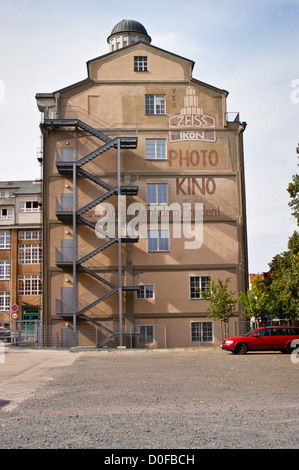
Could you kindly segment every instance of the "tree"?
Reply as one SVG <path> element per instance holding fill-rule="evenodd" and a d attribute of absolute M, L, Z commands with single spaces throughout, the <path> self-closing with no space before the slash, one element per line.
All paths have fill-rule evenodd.
<path fill-rule="evenodd" d="M 255 317 L 258 322 L 262 317 L 271 315 L 275 309 L 276 302 L 271 290 L 271 285 L 269 281 L 271 281 L 271 277 L 266 273 L 262 276 L 257 276 L 251 283 L 251 289 L 244 292 L 238 292 L 238 301 L 243 307 L 247 318 Z"/>
<path fill-rule="evenodd" d="M 271 286 L 271 290 L 276 299 L 277 311 L 277 316 L 291 320 L 297 320 L 299 317 L 299 234 L 296 230 L 289 239 L 288 246 L 289 250 L 280 254 L 275 256 L 269 265 L 271 269 L 273 280 Z"/>
<path fill-rule="evenodd" d="M 228 289 L 228 285 L 230 281 L 230 278 L 226 278 L 225 280 L 218 279 L 217 282 L 211 280 L 207 289 L 203 294 L 204 298 L 210 301 L 210 303 L 207 310 L 211 313 L 208 317 L 211 317 L 215 320 L 221 320 L 224 325 L 224 336 L 226 337 L 228 333 L 229 329 L 229 319 L 234 313 L 236 306 L 237 300 L 233 298 L 233 293 Z M 223 330 L 222 332 L 222 340 L 223 338 Z"/>
<path fill-rule="evenodd" d="M 299 175 L 296 174 L 292 176 L 292 181 L 288 186 L 287 190 L 290 196 L 290 201 L 288 204 L 292 209 L 292 215 L 296 218 L 297 222 L 297 225 L 299 225 Z"/>

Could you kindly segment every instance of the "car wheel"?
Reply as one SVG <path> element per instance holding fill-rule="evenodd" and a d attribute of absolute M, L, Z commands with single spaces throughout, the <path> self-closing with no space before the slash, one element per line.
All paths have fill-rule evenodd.
<path fill-rule="evenodd" d="M 246 354 L 248 350 L 248 346 L 244 343 L 238 343 L 236 347 L 234 352 L 236 353 L 234 354 L 238 354 L 241 355 Z"/>
<path fill-rule="evenodd" d="M 288 343 L 285 350 L 287 354 L 290 354 L 297 348 L 293 346 L 292 347 L 292 343 L 290 343 L 292 342 Z"/>

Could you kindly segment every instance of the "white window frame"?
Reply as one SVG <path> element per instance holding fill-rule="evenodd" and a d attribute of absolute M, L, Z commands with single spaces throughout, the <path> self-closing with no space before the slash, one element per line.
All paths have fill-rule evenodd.
<path fill-rule="evenodd" d="M 154 290 L 155 292 L 154 285 L 152 284 L 145 284 L 139 286 L 139 290 L 136 293 L 136 299 L 139 300 L 143 300 L 154 299 Z"/>
<path fill-rule="evenodd" d="M 214 341 L 214 326 L 213 322 L 200 322 L 192 321 L 190 325 L 191 343 L 210 343 Z"/>
<path fill-rule="evenodd" d="M 211 276 L 207 275 L 193 275 L 189 277 L 189 296 L 191 300 L 199 300 L 203 298 L 202 295 L 202 290 L 207 288 L 206 287 L 208 282 L 211 281 Z M 194 282 L 195 279 L 198 279 L 198 282 Z"/>
<path fill-rule="evenodd" d="M 19 264 L 40 264 L 42 261 L 42 248 L 40 244 L 19 244 L 19 255 L 18 260 Z"/>
<path fill-rule="evenodd" d="M 10 280 L 10 260 L 0 260 L 0 280 Z"/>
<path fill-rule="evenodd" d="M 1 208 L 0 211 L 0 220 L 12 220 L 13 216 L 13 210 L 8 208 Z M 6 211 L 6 214 L 4 214 L 4 211 Z"/>
<path fill-rule="evenodd" d="M 146 139 L 146 160 L 166 160 L 167 158 L 166 145 L 166 139 L 161 139 L 156 138 L 152 139 Z"/>
<path fill-rule="evenodd" d="M 148 57 L 146 56 L 134 56 L 134 71 L 138 72 L 142 71 L 140 72 L 148 71 Z"/>
<path fill-rule="evenodd" d="M 148 230 L 148 252 L 169 252 L 169 230 L 167 229 L 160 229 L 156 230 Z M 152 246 L 150 240 L 157 240 L 155 247 Z M 167 240 L 167 248 L 165 245 L 162 240 Z"/>
<path fill-rule="evenodd" d="M 6 311 L 10 311 L 10 292 L 8 291 L 0 291 L 0 310 L 1 312 Z"/>
<path fill-rule="evenodd" d="M 165 115 L 166 113 L 166 102 L 165 95 L 162 95 L 148 94 L 146 95 L 145 96 L 145 114 L 148 115 Z"/>
<path fill-rule="evenodd" d="M 41 230 L 34 230 L 30 231 L 19 231 L 19 240 L 41 240 L 42 237 Z"/>
<path fill-rule="evenodd" d="M 167 183 L 147 183 L 147 203 L 148 205 L 153 204 L 162 204 L 167 205 L 168 203 L 168 187 Z"/>
<path fill-rule="evenodd" d="M 40 206 L 38 201 L 20 201 L 20 207 L 19 205 L 20 211 L 20 212 L 24 213 L 25 212 L 41 212 L 41 206 Z"/>
<path fill-rule="evenodd" d="M 0 250 L 10 249 L 11 243 L 11 236 L 10 231 L 0 231 Z"/>
<path fill-rule="evenodd" d="M 39 275 L 22 275 L 18 276 L 18 295 L 39 295 L 42 293 L 42 289 L 41 276 Z"/>

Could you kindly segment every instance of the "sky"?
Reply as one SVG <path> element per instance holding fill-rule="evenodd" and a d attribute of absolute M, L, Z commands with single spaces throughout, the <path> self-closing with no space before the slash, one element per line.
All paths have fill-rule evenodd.
<path fill-rule="evenodd" d="M 41 117 L 36 105 L 35 94 L 55 91 L 87 77 L 86 62 L 109 52 L 107 38 L 116 24 L 123 19 L 135 19 L 144 25 L 154 45 L 194 61 L 193 78 L 228 91 L 227 111 L 240 113 L 240 120 L 247 123 L 244 142 L 249 272 L 260 273 L 267 271 L 274 256 L 287 250 L 288 239 L 297 228 L 296 222 L 291 213 L 287 188 L 294 174 L 298 172 L 299 109 L 299 0 L 211 0 L 207 2 L 202 0 L 152 0 L 148 2 L 133 0 L 107 2 L 103 0 L 55 0 L 46 3 L 35 0 L 0 0 L 0 181 L 36 179 L 41 177 L 41 169 L 37 159 L 41 138 L 39 126 Z"/>

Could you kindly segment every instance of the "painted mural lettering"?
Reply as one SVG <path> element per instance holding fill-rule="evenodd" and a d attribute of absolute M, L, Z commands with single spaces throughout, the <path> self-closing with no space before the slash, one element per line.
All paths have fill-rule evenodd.
<path fill-rule="evenodd" d="M 188 167 L 198 167 L 203 168 L 209 165 L 213 167 L 217 166 L 219 159 L 217 151 L 213 150 L 207 151 L 209 150 L 185 150 L 187 151 L 179 150 L 180 151 L 173 150 L 169 150 L 168 155 L 169 166 L 172 168 L 174 160 L 181 167 L 185 166 Z"/>
<path fill-rule="evenodd" d="M 186 177 L 184 178 L 176 178 L 176 195 L 194 195 L 197 193 L 204 195 L 208 194 L 209 195 L 213 195 L 216 191 L 216 183 L 214 178 L 202 178 Z"/>
<path fill-rule="evenodd" d="M 179 128 L 176 130 L 171 129 L 169 132 L 169 142 L 188 141 L 193 141 L 216 142 L 216 131 L 207 129 L 208 128 L 215 128 L 216 122 L 215 117 L 204 113 L 202 108 L 199 107 L 199 100 L 196 89 L 192 86 L 186 87 L 186 94 L 184 98 L 184 105 L 181 109 L 179 114 L 169 117 L 169 127 Z M 176 97 L 174 93 L 174 89 L 172 89 L 172 104 L 176 106 Z M 181 129 L 185 127 L 185 131 Z M 196 129 L 200 127 L 200 131 Z"/>

